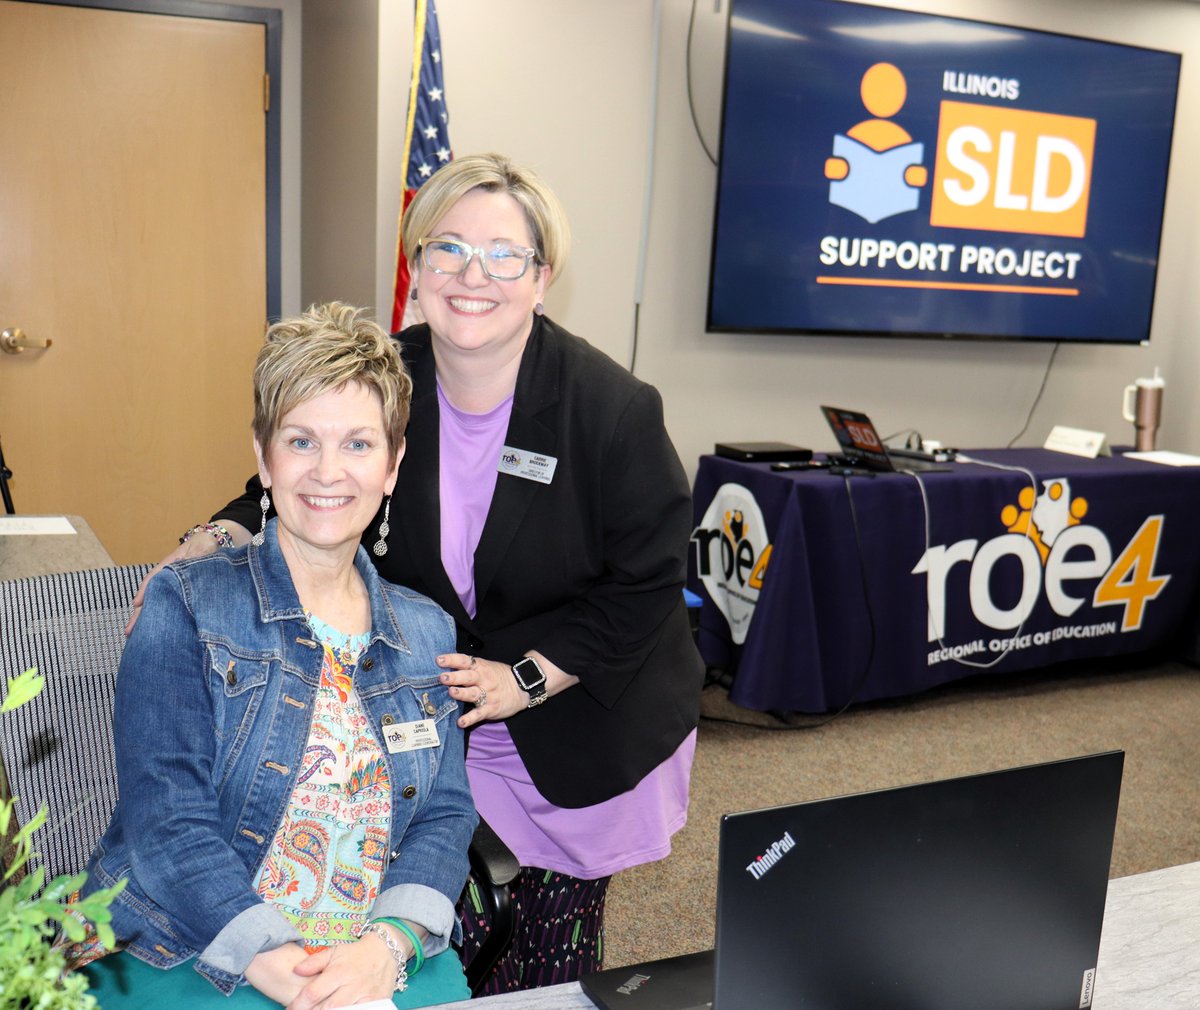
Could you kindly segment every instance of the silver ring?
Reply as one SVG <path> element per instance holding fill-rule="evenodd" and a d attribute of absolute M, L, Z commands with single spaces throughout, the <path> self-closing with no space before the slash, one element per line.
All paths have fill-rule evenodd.
<path fill-rule="evenodd" d="M 487 691 L 480 686 L 478 697 L 474 704 L 477 707 L 481 707 L 487 704 Z"/>

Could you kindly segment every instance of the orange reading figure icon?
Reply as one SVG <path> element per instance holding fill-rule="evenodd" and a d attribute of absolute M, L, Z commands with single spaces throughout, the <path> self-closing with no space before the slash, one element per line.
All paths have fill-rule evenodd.
<path fill-rule="evenodd" d="M 904 128 L 890 119 L 904 107 L 907 96 L 907 83 L 901 71 L 891 63 L 873 64 L 863 75 L 860 92 L 864 106 L 873 118 L 861 122 L 834 138 L 834 153 L 825 162 L 824 174 L 830 181 L 830 202 L 844 208 L 873 223 L 895 214 L 915 210 L 919 202 L 919 190 L 928 180 L 928 171 L 920 162 L 923 156 L 923 144 L 915 143 Z"/>

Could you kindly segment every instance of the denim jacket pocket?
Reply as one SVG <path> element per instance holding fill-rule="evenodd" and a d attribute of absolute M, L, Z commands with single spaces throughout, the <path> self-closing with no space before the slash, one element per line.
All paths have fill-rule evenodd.
<path fill-rule="evenodd" d="M 257 713 L 264 702 L 265 690 L 270 678 L 271 660 L 260 654 L 254 655 L 236 651 L 224 642 L 208 642 L 206 646 L 208 661 L 207 673 L 213 708 L 213 730 L 220 749 L 232 760 L 242 748 L 251 733 Z"/>

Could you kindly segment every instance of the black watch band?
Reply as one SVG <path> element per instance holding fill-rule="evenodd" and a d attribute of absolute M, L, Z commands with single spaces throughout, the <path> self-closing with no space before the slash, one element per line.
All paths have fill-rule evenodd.
<path fill-rule="evenodd" d="M 544 672 L 536 660 L 531 657 L 525 657 L 511 667 L 514 676 L 519 687 L 530 695 L 530 700 L 527 707 L 535 707 L 546 701 L 546 678 Z"/>

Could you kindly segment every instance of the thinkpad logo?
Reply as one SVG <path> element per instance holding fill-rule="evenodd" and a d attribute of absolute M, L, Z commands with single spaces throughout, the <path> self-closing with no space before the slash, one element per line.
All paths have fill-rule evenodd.
<path fill-rule="evenodd" d="M 650 979 L 650 976 L 642 974 L 634 974 L 633 976 L 617 988 L 617 992 L 623 995 L 631 995 L 635 992 Z"/>
<path fill-rule="evenodd" d="M 771 845 L 765 852 L 748 865 L 746 869 L 755 880 L 759 880 L 772 868 L 779 862 L 782 857 L 794 847 L 796 843 L 788 831 L 780 840 Z"/>

